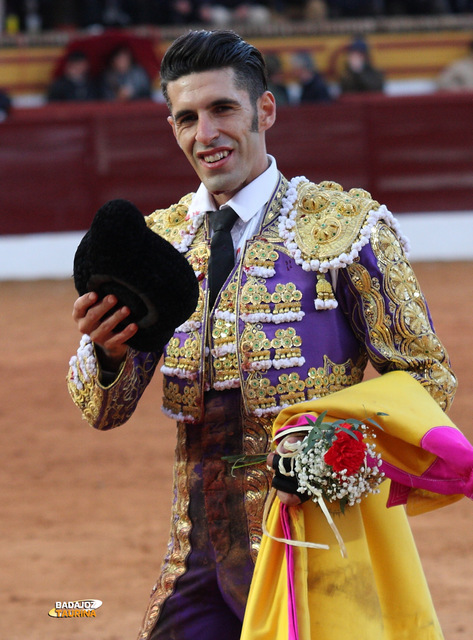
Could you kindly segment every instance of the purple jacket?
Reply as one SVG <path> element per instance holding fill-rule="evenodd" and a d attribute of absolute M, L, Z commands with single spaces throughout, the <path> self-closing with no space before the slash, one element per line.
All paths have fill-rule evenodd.
<path fill-rule="evenodd" d="M 301 177 L 287 182 L 282 176 L 263 216 L 259 232 L 246 243 L 240 258 L 221 291 L 213 310 L 208 310 L 207 267 L 209 252 L 209 225 L 204 213 L 188 217 L 189 195 L 168 209 L 157 211 L 146 219 L 149 226 L 186 254 L 201 284 L 199 304 L 193 316 L 177 330 L 164 352 L 164 412 L 182 422 L 200 422 L 205 389 L 224 389 L 240 387 L 247 414 L 272 420 L 285 406 L 324 396 L 361 381 L 368 359 L 379 373 L 403 369 L 419 380 L 444 410 L 450 405 L 456 386 L 447 353 L 434 332 L 428 308 L 405 253 L 406 244 L 392 215 L 363 189 L 353 189 L 346 193 L 334 182 L 314 184 Z M 71 360 L 69 390 L 88 421 L 98 429 L 110 429 L 128 420 L 154 371 L 161 354 L 148 354 L 131 351 L 120 375 L 110 387 L 103 387 L 97 379 L 91 345 Z"/>

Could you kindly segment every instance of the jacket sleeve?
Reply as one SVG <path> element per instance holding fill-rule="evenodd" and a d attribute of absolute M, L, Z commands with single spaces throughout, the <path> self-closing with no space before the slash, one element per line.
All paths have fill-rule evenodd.
<path fill-rule="evenodd" d="M 70 359 L 67 381 L 68 390 L 74 402 L 81 412 L 84 419 L 93 427 L 100 430 L 108 430 L 124 424 L 131 416 L 136 408 L 139 400 L 150 381 L 153 375 L 161 354 L 139 352 L 129 348 L 127 356 L 118 373 L 110 385 L 101 382 L 100 369 L 94 346 L 89 336 L 83 335 L 77 354 Z"/>
<path fill-rule="evenodd" d="M 435 332 L 426 301 L 421 291 L 416 277 L 397 234 L 386 222 L 379 220 L 371 231 L 370 242 L 365 245 L 354 262 L 338 272 L 337 298 L 358 338 L 365 346 L 370 360 L 376 370 L 381 374 L 395 370 L 407 371 L 426 388 L 443 410 L 447 410 L 453 399 L 457 384 L 447 352 Z"/>

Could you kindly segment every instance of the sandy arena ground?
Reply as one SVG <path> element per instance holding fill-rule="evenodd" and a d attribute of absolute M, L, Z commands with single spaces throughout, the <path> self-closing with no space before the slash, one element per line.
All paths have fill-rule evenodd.
<path fill-rule="evenodd" d="M 0 431 L 2 436 L 2 467 L 3 487 L 0 516 L 2 536 L 1 555 L 0 640 L 134 640 L 164 553 L 169 523 L 171 492 L 171 469 L 174 444 L 174 424 L 160 413 L 160 376 L 153 381 L 134 417 L 123 428 L 107 433 L 96 432 L 83 421 L 67 395 L 65 379 L 69 357 L 74 353 L 79 339 L 70 316 L 75 293 L 71 281 L 0 283 L 0 329 L 1 341 Z M 411 521 L 431 590 L 447 640 L 471 640 L 473 636 L 473 505 L 466 498 L 459 503 Z M 461 383 L 451 416 L 473 442 L 473 426 L 469 411 L 473 388 L 470 373 L 473 344 L 471 317 L 473 293 L 473 263 L 414 265 L 423 289 L 429 301 L 438 332 L 447 347 Z M 95 618 L 57 619 L 47 616 L 57 601 L 97 598 L 104 601 Z M 362 634 L 354 634 L 354 640 L 362 640 Z"/>

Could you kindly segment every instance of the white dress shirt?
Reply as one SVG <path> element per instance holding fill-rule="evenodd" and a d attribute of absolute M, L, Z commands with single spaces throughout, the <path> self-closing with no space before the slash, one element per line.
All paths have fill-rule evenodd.
<path fill-rule="evenodd" d="M 242 247 L 248 238 L 252 237 L 258 227 L 267 204 L 277 184 L 279 177 L 276 161 L 272 156 L 268 155 L 269 165 L 267 169 L 254 180 L 235 194 L 224 206 L 229 206 L 238 214 L 238 219 L 235 223 L 231 232 L 237 260 L 239 259 Z M 198 211 L 211 211 L 217 208 L 214 199 L 202 182 L 192 200 L 189 210 L 190 215 Z"/>

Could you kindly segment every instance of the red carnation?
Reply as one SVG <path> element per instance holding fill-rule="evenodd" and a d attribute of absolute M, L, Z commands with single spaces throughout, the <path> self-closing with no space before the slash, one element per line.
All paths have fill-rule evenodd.
<path fill-rule="evenodd" d="M 333 442 L 329 450 L 324 454 L 324 461 L 333 468 L 334 472 L 340 472 L 346 469 L 346 476 L 354 475 L 361 467 L 365 459 L 366 445 L 363 441 L 363 433 L 353 430 L 351 424 L 345 423 L 340 425 L 347 429 L 350 429 L 355 438 L 351 435 L 342 430 L 336 430 L 336 438 Z"/>

